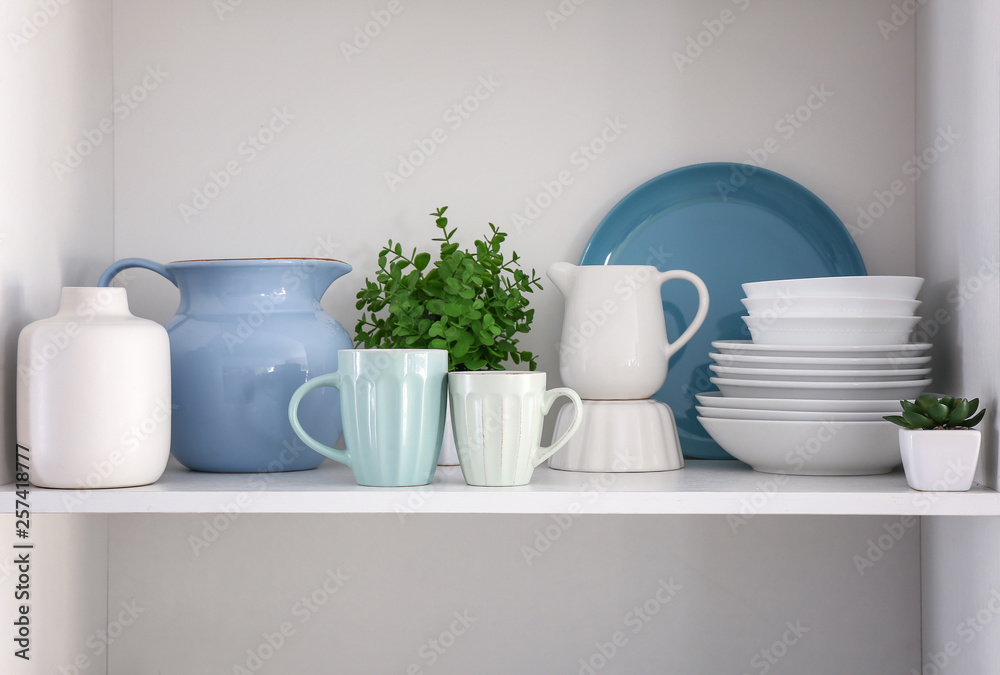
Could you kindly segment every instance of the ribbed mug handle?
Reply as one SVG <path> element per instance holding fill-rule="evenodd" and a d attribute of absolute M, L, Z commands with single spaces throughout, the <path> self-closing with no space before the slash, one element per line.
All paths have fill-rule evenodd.
<path fill-rule="evenodd" d="M 351 467 L 350 449 L 346 450 L 336 449 L 319 442 L 306 432 L 299 422 L 297 414 L 298 408 L 302 399 L 308 392 L 321 387 L 333 387 L 339 389 L 341 382 L 341 376 L 339 372 L 333 372 L 310 379 L 299 387 L 292 396 L 289 404 L 288 413 L 290 423 L 297 436 L 309 447 L 319 453 L 346 465 Z"/>

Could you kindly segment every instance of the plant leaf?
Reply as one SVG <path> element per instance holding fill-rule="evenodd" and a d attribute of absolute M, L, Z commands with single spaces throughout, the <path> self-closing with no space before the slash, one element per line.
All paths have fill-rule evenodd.
<path fill-rule="evenodd" d="M 913 413 L 908 411 L 904 411 L 902 416 L 912 428 L 923 429 L 933 428 L 935 424 L 933 420 L 925 416 L 918 413 Z"/>
<path fill-rule="evenodd" d="M 928 417 L 938 424 L 945 422 L 949 416 L 949 410 L 947 406 L 941 403 L 937 403 L 927 408 L 926 415 Z"/>
<path fill-rule="evenodd" d="M 985 408 L 973 417 L 965 421 L 962 426 L 968 427 L 970 428 L 975 426 L 981 422 L 986 412 Z"/>
<path fill-rule="evenodd" d="M 910 428 L 909 424 L 902 416 L 896 415 L 889 416 L 885 416 L 882 418 L 897 425 L 904 428 Z"/>

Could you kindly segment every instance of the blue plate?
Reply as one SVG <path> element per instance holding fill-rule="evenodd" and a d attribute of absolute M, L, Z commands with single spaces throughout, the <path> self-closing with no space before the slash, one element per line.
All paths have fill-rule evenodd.
<path fill-rule="evenodd" d="M 702 278 L 710 292 L 710 310 L 701 330 L 671 359 L 667 381 L 654 398 L 669 404 L 675 415 L 684 455 L 694 458 L 729 459 L 729 455 L 714 442 L 697 421 L 695 395 L 711 389 L 709 366 L 710 341 L 724 339 L 749 339 L 749 332 L 740 317 L 745 313 L 741 283 L 774 279 L 867 274 L 862 258 L 850 234 L 832 210 L 803 186 L 775 172 L 742 164 L 708 163 L 684 167 L 658 176 L 632 191 L 607 214 L 592 236 L 581 258 L 581 264 L 647 264 L 662 269 L 687 269 Z M 682 333 L 696 313 L 698 303 L 696 290 L 689 284 L 673 280 L 663 285 L 663 304 L 668 336 L 673 340 Z"/>

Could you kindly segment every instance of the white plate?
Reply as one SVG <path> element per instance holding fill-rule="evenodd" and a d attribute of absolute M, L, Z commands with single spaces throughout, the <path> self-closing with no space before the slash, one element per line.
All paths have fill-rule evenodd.
<path fill-rule="evenodd" d="M 742 288 L 747 298 L 772 297 L 780 295 L 807 297 L 852 297 L 916 299 L 924 280 L 918 277 L 898 276 L 843 276 L 841 277 L 823 277 L 779 280 L 747 283 L 742 284 Z"/>
<path fill-rule="evenodd" d="M 897 431 L 898 427 L 888 422 L 829 422 L 742 420 L 698 417 L 699 421 L 718 444 L 729 453 L 758 471 L 769 473 L 805 475 L 868 475 L 888 473 L 901 463 Z"/>
<path fill-rule="evenodd" d="M 909 343 L 874 345 L 786 345 L 782 346 L 755 344 L 749 340 L 717 340 L 710 344 L 720 352 L 726 354 L 772 356 L 786 357 L 791 356 L 807 356 L 826 358 L 850 357 L 855 358 L 880 358 L 913 357 L 920 355 L 933 347 L 930 343 Z"/>
<path fill-rule="evenodd" d="M 906 342 L 914 328 L 920 320 L 919 316 L 885 317 L 741 317 L 749 329 L 754 344 L 783 345 L 876 345 Z"/>
<path fill-rule="evenodd" d="M 891 380 L 910 381 L 922 379 L 931 372 L 931 368 L 892 370 L 870 370 L 784 369 L 729 367 L 712 364 L 708 367 L 720 377 L 745 380 L 764 381 L 793 381 L 838 382 L 848 381 L 867 382 Z"/>
<path fill-rule="evenodd" d="M 707 392 L 695 395 L 697 399 L 704 407 L 712 407 L 734 409 L 747 409 L 819 412 L 875 412 L 883 414 L 897 414 L 900 409 L 899 399 L 874 399 L 838 400 L 795 398 L 760 398 L 728 397 L 719 392 Z"/>
<path fill-rule="evenodd" d="M 786 381 L 757 381 L 712 377 L 709 381 L 716 385 L 725 396 L 743 397 L 833 399 L 871 399 L 875 398 L 912 399 L 921 394 L 932 381 L 931 379 L 911 381 L 857 382 L 830 382 L 826 383 Z"/>
<path fill-rule="evenodd" d="M 731 367 L 754 368 L 790 369 L 843 370 L 881 370 L 896 369 L 900 370 L 924 367 L 930 362 L 931 356 L 914 357 L 872 358 L 856 358 L 844 357 L 838 358 L 761 356 L 737 354 L 724 354 L 713 352 L 708 355 L 720 365 Z"/>
<path fill-rule="evenodd" d="M 767 297 L 745 298 L 741 300 L 751 316 L 770 317 L 786 316 L 791 317 L 821 316 L 826 317 L 891 316 L 909 316 L 915 314 L 921 302 L 916 300 L 885 298 L 828 297 L 818 298 L 782 296 L 778 297 Z"/>
<path fill-rule="evenodd" d="M 882 421 L 884 415 L 895 413 L 863 412 L 815 412 L 722 408 L 696 406 L 696 410 L 703 417 L 727 419 L 802 421 Z"/>

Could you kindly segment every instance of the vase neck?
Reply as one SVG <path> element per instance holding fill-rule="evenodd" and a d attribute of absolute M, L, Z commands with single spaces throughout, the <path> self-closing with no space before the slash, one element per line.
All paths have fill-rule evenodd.
<path fill-rule="evenodd" d="M 117 287 L 66 287 L 62 290 L 59 315 L 88 319 L 101 318 L 124 318 L 131 317 L 127 300 L 126 289 Z"/>
<path fill-rule="evenodd" d="M 352 268 L 344 263 L 326 260 L 285 260 L 199 261 L 172 263 L 168 267 L 176 278 L 181 297 L 178 314 L 191 315 L 207 315 L 284 312 L 321 311 L 320 301 L 325 291 L 334 280 Z"/>

